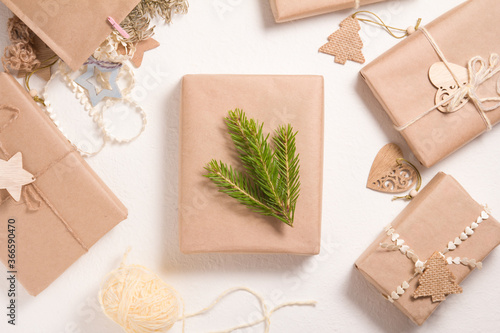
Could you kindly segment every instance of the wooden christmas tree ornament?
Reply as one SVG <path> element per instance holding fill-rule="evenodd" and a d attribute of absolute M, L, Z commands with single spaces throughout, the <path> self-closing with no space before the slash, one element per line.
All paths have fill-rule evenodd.
<path fill-rule="evenodd" d="M 389 143 L 382 148 L 378 153 L 373 163 L 368 177 L 367 188 L 386 193 L 401 193 L 407 191 L 417 183 L 418 179 L 417 171 L 409 165 L 398 162 L 404 160 L 402 151 L 399 146 L 393 143 Z"/>
<path fill-rule="evenodd" d="M 447 261 L 440 252 L 435 252 L 429 259 L 427 262 L 426 267 L 419 280 L 419 285 L 413 295 L 414 298 L 425 297 L 432 297 L 432 302 L 440 302 L 446 300 L 446 295 L 453 294 L 459 294 L 463 292 L 462 288 L 455 282 L 456 279 L 452 272 L 449 270 Z"/>

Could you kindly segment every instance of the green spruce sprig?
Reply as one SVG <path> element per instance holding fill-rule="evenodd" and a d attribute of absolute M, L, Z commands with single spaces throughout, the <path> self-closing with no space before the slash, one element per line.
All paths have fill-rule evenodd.
<path fill-rule="evenodd" d="M 229 111 L 225 120 L 229 133 L 238 153 L 246 173 L 240 172 L 220 161 L 212 160 L 204 168 L 209 172 L 204 176 L 210 179 L 219 187 L 219 191 L 225 193 L 234 198 L 254 211 L 263 215 L 275 217 L 288 225 L 293 226 L 295 210 L 300 191 L 299 166 L 299 157 L 296 151 L 296 134 L 291 125 L 280 126 L 276 129 L 272 140 L 274 147 L 269 144 L 269 134 L 265 135 L 263 131 L 263 125 L 252 119 L 248 119 L 242 110 Z"/>

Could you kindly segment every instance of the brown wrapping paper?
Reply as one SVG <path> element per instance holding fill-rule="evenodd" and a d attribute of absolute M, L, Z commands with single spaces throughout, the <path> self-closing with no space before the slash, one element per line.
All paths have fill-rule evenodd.
<path fill-rule="evenodd" d="M 443 173 L 439 173 L 408 205 L 396 218 L 391 225 L 404 241 L 418 255 L 420 260 L 425 261 L 436 251 L 444 251 L 448 243 L 458 237 L 464 229 L 477 219 L 484 208 L 472 199 L 469 195 L 454 178 Z M 392 243 L 390 238 L 384 231 L 361 256 L 356 262 L 356 266 L 363 275 L 384 295 L 390 295 L 403 281 L 407 281 L 414 273 L 414 263 L 399 251 L 389 251 L 380 247 L 380 243 Z M 482 261 L 494 248 L 500 244 L 500 224 L 491 216 L 474 230 L 474 234 L 460 245 L 453 251 L 448 252 L 445 256 L 458 257 L 465 257 Z M 394 305 L 416 323 L 421 325 L 441 303 L 433 303 L 429 297 L 415 299 L 411 296 L 416 289 L 419 277 L 410 282 L 410 287 L 399 299 L 394 301 Z M 452 264 L 448 266 L 457 279 L 456 282 L 460 284 L 472 271 L 468 266 Z M 460 298 L 460 295 L 450 295 L 446 297 Z M 477 274 L 483 274 L 480 270 Z M 483 264 L 488 265 L 487 261 Z"/>
<path fill-rule="evenodd" d="M 20 110 L 18 117 L 5 127 L 13 115 L 5 110 L 0 110 L 0 128 L 4 127 L 0 134 L 0 144 L 11 156 L 18 152 L 23 154 L 23 168 L 37 177 L 35 184 L 47 201 L 46 203 L 38 194 L 29 197 L 30 203 L 39 209 L 29 210 L 24 197 L 16 203 L 5 190 L 0 190 L 1 201 L 0 206 L 0 259 L 7 266 L 7 255 L 8 219 L 15 218 L 16 264 L 17 277 L 20 282 L 31 295 L 37 295 L 46 288 L 72 264 L 112 228 L 127 217 L 127 210 L 117 198 L 92 170 L 67 140 L 18 83 L 8 74 L 0 73 L 0 105 L 12 105 Z M 3 153 L 0 148 L 0 159 L 9 159 Z M 23 186 L 23 192 L 27 191 L 33 185 Z M 76 237 L 72 236 L 70 228 Z M 83 243 L 78 243 L 77 238 Z"/>
<path fill-rule="evenodd" d="M 277 23 L 289 21 L 318 15 L 341 10 L 351 8 L 355 8 L 356 4 L 356 0 L 276 0 L 270 0 L 270 4 L 276 21 Z M 358 5 L 365 5 L 377 2 L 386 1 L 384 0 L 360 0 Z"/>
<path fill-rule="evenodd" d="M 107 20 L 108 15 L 113 17 L 116 22 L 121 22 L 141 0 L 18 0 L 0 0 L 17 16 L 59 56 L 73 70 L 77 70 L 99 46 L 112 31 L 112 27 Z"/>
<path fill-rule="evenodd" d="M 181 251 L 185 253 L 216 252 L 318 254 L 320 249 L 323 154 L 323 117 L 324 101 L 323 78 L 319 76 L 235 75 L 186 75 L 182 83 L 182 106 L 180 128 L 180 174 L 179 197 L 180 241 Z M 236 108 L 243 109 L 249 118 L 254 118 L 264 123 L 264 132 L 269 133 L 282 124 L 291 123 L 297 133 L 297 151 L 300 155 L 300 172 L 301 190 L 296 209 L 293 229 L 276 219 L 259 215 L 223 193 L 219 193 L 215 185 L 203 176 L 206 172 L 203 167 L 212 159 L 221 160 L 237 167 L 241 166 L 224 122 L 227 112 Z"/>
<path fill-rule="evenodd" d="M 429 80 L 428 73 L 431 65 L 441 61 L 431 44 L 421 31 L 417 31 L 406 39 L 362 69 L 360 73 L 396 126 L 403 126 L 435 105 L 435 97 L 437 90 Z M 492 53 L 500 54 L 500 44 L 498 40 L 498 31 L 500 31 L 500 2 L 496 0 L 469 0 L 425 26 L 435 40 L 449 62 L 465 67 L 471 58 L 478 56 L 488 59 Z M 445 114 L 435 110 L 417 122 L 401 132 L 415 155 L 424 166 L 429 167 L 433 165 L 486 131 L 487 127 L 473 103 L 469 102 L 465 107 L 454 113 Z M 497 75 L 482 85 L 478 91 L 479 98 L 498 96 L 496 88 Z M 486 113 L 493 125 L 500 121 L 500 109 Z"/>

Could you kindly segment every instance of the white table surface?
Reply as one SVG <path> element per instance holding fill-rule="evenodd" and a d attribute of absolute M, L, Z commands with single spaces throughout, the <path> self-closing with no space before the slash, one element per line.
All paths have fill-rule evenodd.
<path fill-rule="evenodd" d="M 314 299 L 318 301 L 316 308 L 286 308 L 273 315 L 271 332 L 498 332 L 500 320 L 500 250 L 494 251 L 484 263 L 484 269 L 473 273 L 463 284 L 464 294 L 450 296 L 421 328 L 416 326 L 372 288 L 353 268 L 353 263 L 378 234 L 405 206 L 405 202 L 391 202 L 391 196 L 367 190 L 364 185 L 372 162 L 379 149 L 388 142 L 398 143 L 409 157 L 409 147 L 391 126 L 390 121 L 358 75 L 361 65 L 351 62 L 344 66 L 334 64 L 332 57 L 316 52 L 350 10 L 282 24 L 275 24 L 267 0 L 191 0 L 189 14 L 175 17 L 172 26 L 158 25 L 156 37 L 162 46 L 146 54 L 142 68 L 136 70 L 137 83 L 135 97 L 147 112 L 149 121 L 146 133 L 130 145 L 112 145 L 88 162 L 129 209 L 129 218 L 106 235 L 47 289 L 34 299 L 21 288 L 18 300 L 18 325 L 14 328 L 6 324 L 7 280 L 0 278 L 0 332 L 73 333 L 121 333 L 121 329 L 102 314 L 97 303 L 97 294 L 102 277 L 118 265 L 127 246 L 133 247 L 128 262 L 145 265 L 155 271 L 183 295 L 188 313 L 209 305 L 221 291 L 234 286 L 248 286 L 260 292 L 274 304 L 292 300 Z M 269 74 L 317 74 L 325 76 L 325 148 L 322 246 L 320 255 L 312 257 L 284 255 L 236 255 L 220 254 L 182 255 L 179 250 L 177 216 L 178 164 L 178 127 L 180 92 L 180 81 L 183 75 L 196 73 Z M 500 129 L 496 128 L 430 169 L 420 168 L 425 184 L 440 170 L 453 175 L 478 202 L 486 203 L 500 216 L 500 147 Z M 419 16 L 426 23 L 463 1 L 457 0 L 395 0 L 364 7 L 380 14 L 392 25 L 403 27 L 413 25 Z M 232 295 L 210 314 L 187 321 L 187 332 L 204 332 L 229 327 L 257 317 L 256 303 L 249 295 Z M 67 133 L 77 140 L 84 140 L 91 132 L 91 124 L 70 91 L 56 82 L 49 90 L 57 107 Z M 364 53 L 369 62 L 398 42 L 381 30 L 363 25 Z M 5 28 L 10 12 L 0 4 L 0 50 L 7 44 Z M 243 332 L 263 332 L 263 325 Z M 179 324 L 171 332 L 181 332 Z M 6 271 L 2 265 L 0 276 L 4 276 Z"/>

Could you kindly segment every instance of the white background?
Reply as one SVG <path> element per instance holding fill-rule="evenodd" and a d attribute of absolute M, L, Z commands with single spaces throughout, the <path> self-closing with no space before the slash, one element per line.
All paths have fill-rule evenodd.
<path fill-rule="evenodd" d="M 161 42 L 161 47 L 147 53 L 142 67 L 136 70 L 138 92 L 134 96 L 147 112 L 149 121 L 146 133 L 130 145 L 112 145 L 88 162 L 129 209 L 129 218 L 118 225 L 41 294 L 34 299 L 21 289 L 18 301 L 18 325 L 14 329 L 6 324 L 7 284 L 3 277 L 0 281 L 0 332 L 67 333 L 71 332 L 118 333 L 122 330 L 102 314 L 97 304 L 99 284 L 106 273 L 117 267 L 126 248 L 133 247 L 128 262 L 145 265 L 155 271 L 183 295 L 189 313 L 208 305 L 221 291 L 234 286 L 248 286 L 260 292 L 274 304 L 286 301 L 313 299 L 318 301 L 316 308 L 286 308 L 273 315 L 271 332 L 498 332 L 500 320 L 500 250 L 495 250 L 484 263 L 484 269 L 473 273 L 463 284 L 464 294 L 451 296 L 420 329 L 375 291 L 353 268 L 353 263 L 378 234 L 405 206 L 405 202 L 391 202 L 391 195 L 369 191 L 364 186 L 373 159 L 380 148 L 388 142 L 397 142 L 411 159 L 408 146 L 392 127 L 388 118 L 358 75 L 361 65 L 351 62 L 344 66 L 336 65 L 331 57 L 316 51 L 351 11 L 333 13 L 289 23 L 275 24 L 267 0 L 191 0 L 189 14 L 175 17 L 171 26 L 158 25 L 155 38 Z M 285 255 L 233 255 L 223 254 L 184 255 L 179 252 L 177 216 L 178 164 L 178 129 L 180 82 L 183 75 L 195 73 L 316 74 L 325 76 L 325 149 L 322 247 L 320 256 L 304 257 Z M 487 204 L 500 216 L 500 172 L 500 128 L 495 128 L 432 168 L 421 170 L 425 184 L 440 170 L 453 175 L 478 202 Z M 379 13 L 392 25 L 402 27 L 414 25 L 419 16 L 427 23 L 461 2 L 456 0 L 401 0 L 381 3 L 363 8 Z M 250 296 L 240 294 L 229 297 L 212 313 L 187 322 L 187 332 L 204 332 L 229 327 L 257 317 L 256 304 Z M 78 136 L 91 123 L 68 90 L 60 83 L 48 90 L 52 97 L 61 99 L 65 106 L 56 108 L 69 135 Z M 398 42 L 381 30 L 363 25 L 364 53 L 369 62 Z M 4 27 L 11 13 L 0 4 L 0 27 Z M 5 28 L 1 28 L 0 49 L 7 44 Z M 263 325 L 243 332 L 263 332 Z M 171 332 L 181 332 L 179 323 Z"/>

